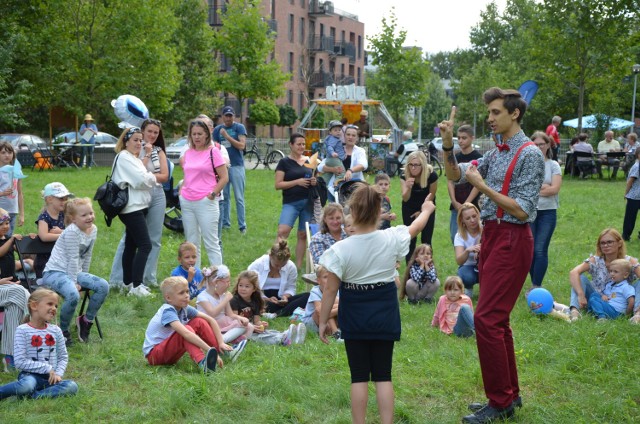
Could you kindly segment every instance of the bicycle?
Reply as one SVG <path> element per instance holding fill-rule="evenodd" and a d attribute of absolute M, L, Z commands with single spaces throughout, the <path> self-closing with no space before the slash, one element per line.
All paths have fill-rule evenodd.
<path fill-rule="evenodd" d="M 427 142 L 429 143 L 424 144 L 420 143 L 420 148 L 425 155 L 427 159 L 427 163 L 431 164 L 439 176 L 442 176 L 443 168 L 441 163 L 438 158 L 437 150 L 433 145 L 431 141 Z"/>
<path fill-rule="evenodd" d="M 255 169 L 262 163 L 266 169 L 271 169 L 271 165 L 276 166 L 279 161 L 285 157 L 281 150 L 273 149 L 274 142 L 270 141 L 265 142 L 267 149 L 264 156 L 264 161 L 260 154 L 258 146 L 258 139 L 254 139 L 251 148 L 244 153 L 244 159 L 245 169 Z"/>

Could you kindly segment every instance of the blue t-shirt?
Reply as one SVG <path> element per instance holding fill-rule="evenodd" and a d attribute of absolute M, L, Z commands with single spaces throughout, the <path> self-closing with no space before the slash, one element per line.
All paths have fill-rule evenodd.
<path fill-rule="evenodd" d="M 203 280 L 203 276 L 200 269 L 195 266 L 196 272 L 192 280 L 189 285 L 190 300 L 196 298 L 199 293 L 205 290 L 205 287 L 198 288 L 199 283 Z M 174 269 L 172 271 L 170 276 L 179 276 L 183 277 L 188 280 L 188 270 L 185 270 L 180 264 Z"/>
<path fill-rule="evenodd" d="M 81 138 L 76 141 L 80 144 L 95 144 L 95 134 L 93 134 L 89 140 L 85 141 L 82 137 L 83 131 L 86 129 L 91 129 L 95 131 L 96 132 L 98 132 L 97 126 L 94 124 L 87 125 L 83 123 L 79 129 L 79 133 Z"/>
<path fill-rule="evenodd" d="M 226 147 L 228 152 L 231 166 L 244 166 L 243 150 L 240 150 L 232 146 L 228 140 L 220 134 L 220 130 L 224 128 L 230 137 L 236 140 L 239 140 L 239 136 L 245 135 L 246 137 L 247 133 L 243 124 L 234 122 L 229 128 L 223 124 L 216 126 L 213 132 L 213 140 L 221 144 Z"/>
<path fill-rule="evenodd" d="M 621 314 L 626 312 L 628 303 L 628 298 L 635 295 L 635 289 L 628 284 L 627 280 L 623 280 L 623 281 L 616 283 L 612 281 L 607 283 L 603 292 L 603 294 L 609 297 L 608 304 Z"/>

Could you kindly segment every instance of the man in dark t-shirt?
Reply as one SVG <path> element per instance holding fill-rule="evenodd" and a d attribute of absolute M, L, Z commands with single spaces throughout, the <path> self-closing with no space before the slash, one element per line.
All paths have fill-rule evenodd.
<path fill-rule="evenodd" d="M 452 244 L 458 228 L 457 223 L 457 218 L 458 210 L 463 203 L 469 202 L 474 204 L 478 209 L 479 191 L 469 183 L 456 184 L 449 180 L 447 183 L 448 192 L 451 200 L 450 208 L 451 212 L 450 225 L 450 233 Z M 467 163 L 480 158 L 482 154 L 473 148 L 473 142 L 475 137 L 473 128 L 469 125 L 463 125 L 458 128 L 457 134 L 459 145 L 461 150 L 455 154 L 456 159 L 458 163 Z"/>

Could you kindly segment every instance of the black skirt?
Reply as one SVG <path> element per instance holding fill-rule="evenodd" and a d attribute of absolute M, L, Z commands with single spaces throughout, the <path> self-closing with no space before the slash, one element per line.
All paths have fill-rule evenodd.
<path fill-rule="evenodd" d="M 340 292 L 338 316 L 338 323 L 344 340 L 380 340 L 399 341 L 401 333 L 401 324 L 396 285 L 392 282 L 386 283 L 366 284 L 362 286 L 343 282 L 340 287 Z"/>

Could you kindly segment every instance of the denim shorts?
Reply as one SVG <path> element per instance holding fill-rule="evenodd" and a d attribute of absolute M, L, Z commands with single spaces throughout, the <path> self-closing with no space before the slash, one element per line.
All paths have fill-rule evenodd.
<path fill-rule="evenodd" d="M 304 199 L 289 203 L 283 204 L 279 220 L 279 225 L 286 225 L 293 228 L 296 219 L 298 218 L 298 231 L 305 231 L 305 222 L 310 222 L 312 215 L 312 211 L 309 205 L 308 199 Z"/>

